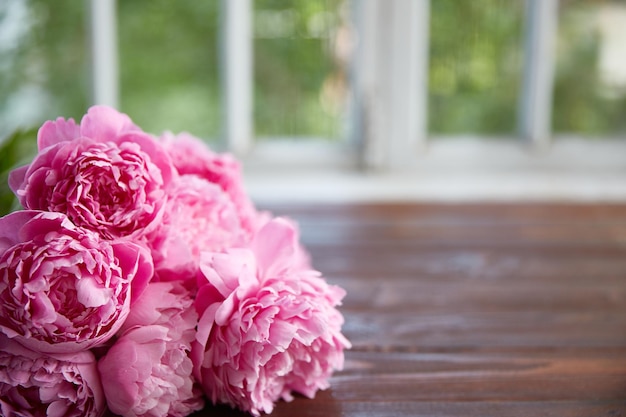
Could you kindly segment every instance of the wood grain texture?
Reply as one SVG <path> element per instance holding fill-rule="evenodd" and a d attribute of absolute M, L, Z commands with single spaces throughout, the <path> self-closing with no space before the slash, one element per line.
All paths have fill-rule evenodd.
<path fill-rule="evenodd" d="M 315 268 L 321 270 L 328 280 L 345 288 L 348 293 L 341 308 L 346 320 L 344 332 L 354 345 L 346 354 L 346 367 L 332 378 L 330 390 L 318 393 L 315 399 L 297 398 L 291 403 L 279 402 L 272 416 L 626 416 L 626 205 L 512 204 L 441 205 L 437 204 L 380 204 L 374 205 L 269 207 L 276 214 L 289 216 L 299 222 L 303 242 L 311 254 Z M 224 407 L 208 407 L 195 416 L 241 416 L 246 415 Z"/>

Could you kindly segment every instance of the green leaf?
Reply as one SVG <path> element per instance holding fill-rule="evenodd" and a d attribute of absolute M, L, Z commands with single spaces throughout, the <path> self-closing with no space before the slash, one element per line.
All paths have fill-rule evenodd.
<path fill-rule="evenodd" d="M 16 131 L 0 143 L 0 215 L 3 216 L 19 208 L 19 204 L 8 184 L 8 176 L 10 171 L 16 167 L 28 163 L 36 153 L 37 149 L 36 139 L 37 135 L 37 128 L 33 127 L 34 128 L 22 129 Z"/>

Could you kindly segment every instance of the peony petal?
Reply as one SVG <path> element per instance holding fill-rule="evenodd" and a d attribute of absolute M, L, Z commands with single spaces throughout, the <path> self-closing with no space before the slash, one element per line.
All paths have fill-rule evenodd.
<path fill-rule="evenodd" d="M 32 305 L 31 311 L 31 315 L 33 323 L 40 326 L 47 323 L 55 323 L 57 316 L 54 306 L 47 295 L 44 293 L 37 293 L 31 301 Z"/>
<path fill-rule="evenodd" d="M 256 261 L 253 253 L 248 249 L 235 249 L 228 250 L 228 253 L 201 253 L 200 269 L 207 281 L 213 286 L 225 297 L 242 285 L 247 286 L 253 285 L 258 283 L 255 272 L 256 270 Z"/>
<path fill-rule="evenodd" d="M 37 140 L 38 148 L 39 152 L 48 147 L 64 141 L 70 141 L 79 137 L 80 135 L 80 129 L 73 119 L 71 118 L 66 121 L 65 119 L 59 117 L 54 121 L 46 121 L 38 131 Z"/>
<path fill-rule="evenodd" d="M 194 286 L 197 279 L 197 275 L 198 266 L 187 241 L 181 237 L 176 235 L 167 235 L 163 240 L 154 238 L 153 243 L 158 240 L 163 242 L 157 249 L 153 249 L 153 255 L 155 263 L 155 275 L 159 281 L 179 281 L 188 282 L 190 286 Z"/>
<path fill-rule="evenodd" d="M 134 125 L 128 116 L 106 106 L 94 106 L 88 111 L 79 127 L 71 120 L 67 122 L 61 119 L 44 124 L 39 133 L 41 148 L 29 166 L 20 168 L 11 173 L 10 184 L 23 207 L 63 213 L 79 226 L 96 232 L 107 239 L 126 238 L 137 241 L 145 241 L 145 236 L 155 230 L 162 219 L 166 200 L 166 189 L 173 178 L 177 176 L 169 155 L 160 143 Z"/>
<path fill-rule="evenodd" d="M 174 303 L 168 295 L 168 291 L 172 289 L 173 284 L 166 282 L 156 282 L 147 286 L 145 290 L 132 306 L 131 311 L 120 331 L 123 332 L 128 329 L 135 326 L 142 326 L 154 324 L 159 320 L 161 313 L 158 308 L 161 302 L 166 300 L 170 302 L 173 307 Z"/>
<path fill-rule="evenodd" d="M 131 343 L 120 343 L 113 346 L 106 355 L 98 363 L 98 371 L 104 383 L 103 387 L 108 407 L 115 413 L 126 416 L 138 396 L 138 387 L 136 383 L 139 377 L 137 369 L 134 366 L 138 357 L 135 344 Z"/>
<path fill-rule="evenodd" d="M 2 253 L 9 247 L 14 245 L 20 241 L 20 232 L 21 228 L 41 212 L 30 210 L 20 210 L 22 211 L 17 211 L 0 218 L 0 253 Z"/>
<path fill-rule="evenodd" d="M 221 303 L 225 298 L 213 285 L 205 285 L 200 286 L 198 290 L 195 301 L 195 305 L 196 311 L 200 313 L 204 311 L 208 308 L 213 304 L 217 303 Z"/>
<path fill-rule="evenodd" d="M 150 283 L 135 304 L 129 316 L 128 322 L 135 325 L 123 328 L 118 339 L 101 360 L 98 365 L 102 378 L 108 382 L 104 387 L 110 410 L 117 414 L 127 416 L 184 417 L 203 407 L 203 402 L 192 375 L 193 365 L 189 356 L 197 322 L 197 316 L 191 307 L 193 302 L 190 295 L 180 284 L 164 282 Z"/>
<path fill-rule="evenodd" d="M 68 410 L 69 406 L 67 402 L 62 400 L 58 400 L 53 402 L 47 407 L 46 414 L 47 417 L 64 417 Z"/>
<path fill-rule="evenodd" d="M 82 119 L 80 125 L 80 131 L 82 136 L 87 137 L 101 141 L 114 141 L 117 137 L 123 133 L 135 130 L 139 130 L 139 128 L 133 124 L 130 118 L 126 115 L 110 107 L 97 105 L 90 108 L 87 113 Z"/>
<path fill-rule="evenodd" d="M 259 267 L 259 273 L 261 278 L 267 278 L 279 276 L 292 264 L 292 258 L 297 252 L 298 233 L 295 225 L 286 219 L 282 218 L 275 218 L 263 226 L 255 238 L 253 245 Z"/>
<path fill-rule="evenodd" d="M 27 241 L 39 236 L 45 235 L 51 232 L 55 232 L 62 228 L 66 232 L 72 232 L 76 230 L 76 226 L 71 222 L 67 216 L 61 213 L 48 212 L 44 211 L 26 211 L 25 217 L 30 213 L 35 213 L 35 215 L 21 228 L 19 236 L 21 241 Z M 20 214 L 24 212 L 16 212 Z"/>
<path fill-rule="evenodd" d="M 2 386 L 1 411 L 3 416 L 44 416 L 57 417 L 70 416 L 99 417 L 103 415 L 106 407 L 102 393 L 100 377 L 92 378 L 97 374 L 95 357 L 87 351 L 77 355 L 68 356 L 60 355 L 45 355 L 32 351 L 13 341 L 0 337 L 0 361 L 4 364 L 10 363 L 10 367 L 0 372 L 0 386 Z M 80 362 L 73 362 L 74 357 Z"/>
<path fill-rule="evenodd" d="M 146 134 L 138 130 L 123 134 L 116 140 L 119 142 L 127 142 L 140 145 L 142 151 L 149 155 L 152 163 L 156 164 L 159 168 L 163 183 L 168 184 L 177 174 L 169 155 L 159 142 L 147 134 Z"/>
<path fill-rule="evenodd" d="M 113 249 L 116 256 L 119 261 L 125 278 L 131 280 L 131 304 L 133 304 L 141 295 L 150 281 L 152 280 L 154 273 L 154 267 L 151 254 L 144 246 L 126 241 L 120 241 L 112 244 Z"/>
<path fill-rule="evenodd" d="M 23 187 L 24 183 L 29 167 L 29 165 L 25 165 L 14 169 L 10 171 L 8 179 L 8 184 L 10 188 L 16 195 L 21 203 L 21 196 L 18 191 Z"/>
<path fill-rule="evenodd" d="M 201 316 L 191 356 L 194 366 L 194 373 L 199 379 L 207 395 L 214 403 L 221 402 L 235 406 L 254 415 L 271 412 L 274 402 L 281 398 L 288 400 L 293 398 L 292 390 L 311 397 L 320 389 L 328 387 L 328 380 L 334 370 L 341 369 L 343 365 L 343 350 L 351 346 L 340 332 L 344 317 L 335 309 L 345 292 L 326 284 L 320 274 L 310 270 L 297 241 L 297 230 L 288 220 L 274 219 L 265 225 L 254 238 L 250 249 L 230 250 L 224 253 L 206 255 L 202 270 L 206 282 L 199 281 L 200 286 L 195 302 L 196 309 Z M 222 295 L 231 290 L 226 298 L 220 300 L 218 294 Z M 232 290 L 232 284 L 235 279 L 239 286 Z M 249 256 L 253 257 L 252 262 L 242 261 Z"/>
<path fill-rule="evenodd" d="M 132 340 L 136 343 L 143 344 L 156 340 L 163 340 L 167 339 L 168 335 L 168 331 L 167 327 L 159 325 L 147 325 L 145 326 L 139 326 L 133 329 L 127 335 L 128 340 Z M 163 353 L 160 353 L 156 356 L 159 356 Z"/>
<path fill-rule="evenodd" d="M 111 288 L 104 288 L 91 277 L 81 277 L 76 284 L 77 296 L 78 301 L 86 307 L 99 307 L 109 303 L 113 296 L 113 292 Z"/>
<path fill-rule="evenodd" d="M 171 156 L 173 164 L 181 175 L 193 175 L 218 185 L 228 196 L 235 207 L 239 221 L 245 232 L 245 238 L 249 239 L 264 221 L 259 223 L 259 215 L 245 191 L 239 162 L 231 155 L 217 153 L 211 150 L 203 141 L 185 132 L 175 136 L 169 132 L 165 132 L 160 139 L 164 146 Z"/>
<path fill-rule="evenodd" d="M 214 325 L 215 311 L 219 308 L 219 304 L 215 304 L 207 308 L 200 317 L 198 322 L 196 338 L 197 341 L 202 344 L 202 348 L 204 349 L 210 333 Z"/>
<path fill-rule="evenodd" d="M 120 268 L 121 260 L 116 258 L 110 242 L 103 240 L 95 233 L 76 227 L 63 213 L 28 211 L 21 211 L 0 219 L 0 228 L 7 237 L 0 241 L 7 246 L 6 240 L 15 240 L 16 232 L 2 227 L 12 223 L 18 228 L 16 244 L 3 248 L 2 256 L 5 281 L 0 287 L 0 315 L 3 319 L 0 326 L 3 333 L 15 339 L 24 346 L 40 352 L 53 353 L 68 353 L 82 351 L 102 344 L 112 337 L 122 325 L 130 309 L 131 288 L 128 280 L 132 277 Z M 142 269 L 140 265 L 130 265 L 125 262 L 124 267 L 132 272 Z"/>
<path fill-rule="evenodd" d="M 223 326 L 227 324 L 236 307 L 238 303 L 233 293 L 231 293 L 219 306 L 215 313 L 215 323 L 219 326 Z"/>

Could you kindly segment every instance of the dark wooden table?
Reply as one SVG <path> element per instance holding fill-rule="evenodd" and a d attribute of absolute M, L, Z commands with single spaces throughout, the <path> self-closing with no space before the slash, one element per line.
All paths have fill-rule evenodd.
<path fill-rule="evenodd" d="M 312 254 L 315 268 L 321 270 L 330 282 L 341 285 L 349 292 L 341 309 L 346 319 L 344 332 L 354 345 L 347 353 L 345 370 L 334 375 L 329 390 L 319 393 L 314 400 L 299 398 L 290 403 L 280 402 L 271 416 L 626 416 L 626 205 L 556 205 L 552 204 L 440 205 L 399 204 L 393 205 L 311 206 L 272 207 L 274 213 L 289 215 L 300 223 L 303 242 Z M 244 415 L 224 407 L 209 407 L 197 416 Z"/>

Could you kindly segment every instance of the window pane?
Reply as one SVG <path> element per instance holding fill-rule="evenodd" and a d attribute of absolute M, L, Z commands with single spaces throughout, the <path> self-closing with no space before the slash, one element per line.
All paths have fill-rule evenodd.
<path fill-rule="evenodd" d="M 342 126 L 347 85 L 346 73 L 348 41 L 346 21 L 347 17 L 346 3 L 342 0 L 255 0 L 254 5 L 254 81 L 255 85 L 254 98 L 255 128 L 257 136 L 310 136 L 336 139 L 342 136 Z"/>
<path fill-rule="evenodd" d="M 431 2 L 431 18 L 429 70 L 429 130 L 434 133 L 444 133 L 511 134 L 515 132 L 518 101 L 522 70 L 522 36 L 525 2 L 521 0 L 487 0 L 475 1 L 437 0 Z"/>
<path fill-rule="evenodd" d="M 626 51 L 625 47 L 626 35 L 626 5 L 623 1 L 579 0 L 561 1 L 557 55 L 557 72 L 555 82 L 553 121 L 555 132 L 578 133 L 597 135 L 613 135 L 626 132 Z"/>
<path fill-rule="evenodd" d="M 157 134 L 167 129 L 174 132 L 186 131 L 206 139 L 214 139 L 219 135 L 221 113 L 219 100 L 218 63 L 218 23 L 219 1 L 196 1 L 135 0 L 131 1 L 118 1 L 121 93 L 121 109 L 145 130 Z"/>
<path fill-rule="evenodd" d="M 87 54 L 84 21 L 86 15 L 85 2 L 70 0 L 60 0 L 52 2 L 41 0 L 0 2 L 0 139 L 18 127 L 27 127 L 39 125 L 45 120 L 61 116 L 79 118 L 84 114 L 88 104 L 88 72 L 89 58 Z"/>

